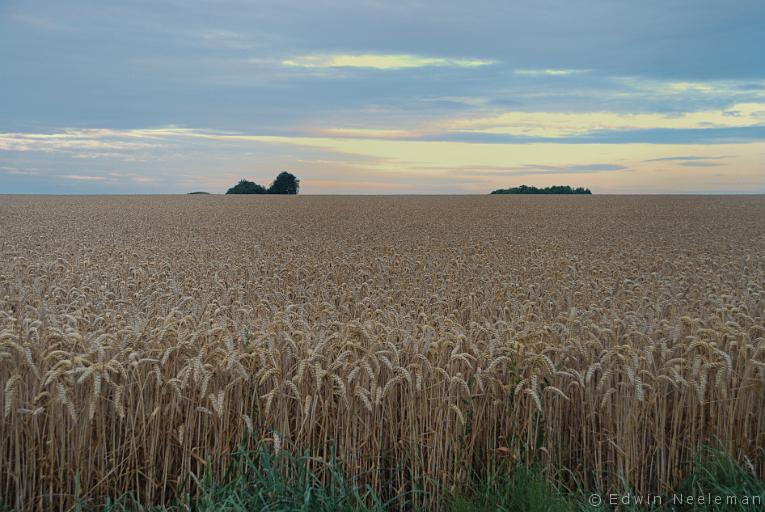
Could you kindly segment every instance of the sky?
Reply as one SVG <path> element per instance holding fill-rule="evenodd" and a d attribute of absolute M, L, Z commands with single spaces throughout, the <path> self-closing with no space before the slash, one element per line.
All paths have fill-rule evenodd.
<path fill-rule="evenodd" d="M 481 0 L 463 1 L 301 0 L 68 0 L 0 1 L 0 193 L 98 194 L 179 193 L 200 190 L 222 193 L 242 177 L 266 185 L 281 171 L 288 170 L 301 178 L 301 194 L 480 194 L 510 186 L 566 184 L 614 194 L 687 193 L 765 193 L 765 3 L 761 0 Z"/>

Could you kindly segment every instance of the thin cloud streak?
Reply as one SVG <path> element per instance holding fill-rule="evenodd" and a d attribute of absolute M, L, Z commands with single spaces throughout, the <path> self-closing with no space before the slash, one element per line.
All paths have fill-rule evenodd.
<path fill-rule="evenodd" d="M 570 69 L 514 69 L 514 74 L 522 76 L 540 76 L 544 77 L 559 76 L 567 76 L 582 73 L 586 73 L 590 70 Z"/>
<path fill-rule="evenodd" d="M 725 165 L 717 162 L 703 161 L 684 161 L 677 163 L 678 166 L 695 168 L 710 167 L 721 167 Z"/>
<path fill-rule="evenodd" d="M 564 178 L 571 175 L 588 174 L 610 172 L 630 172 L 629 168 L 623 165 L 607 164 L 586 164 L 562 166 L 528 164 L 518 167 L 469 166 L 471 165 L 448 167 L 420 166 L 415 168 L 423 170 L 451 172 L 459 175 L 492 177 L 497 178 L 507 176 L 531 176 L 558 175 Z"/>
<path fill-rule="evenodd" d="M 76 175 L 63 175 L 59 176 L 56 176 L 63 179 L 79 181 L 106 181 L 107 179 L 106 177 L 102 176 L 77 175 Z"/>
<path fill-rule="evenodd" d="M 283 60 L 282 64 L 289 67 L 326 69 L 327 68 L 363 68 L 381 70 L 400 70 L 416 68 L 437 67 L 473 68 L 495 64 L 495 61 L 482 59 L 460 59 L 436 57 L 427 57 L 405 54 L 332 54 L 328 55 L 303 55 Z"/>
<path fill-rule="evenodd" d="M 691 161 L 716 160 L 724 159 L 729 157 L 725 156 L 703 156 L 689 155 L 687 156 L 676 156 L 659 158 L 649 159 L 644 161 L 647 162 L 674 161 L 690 162 Z"/>

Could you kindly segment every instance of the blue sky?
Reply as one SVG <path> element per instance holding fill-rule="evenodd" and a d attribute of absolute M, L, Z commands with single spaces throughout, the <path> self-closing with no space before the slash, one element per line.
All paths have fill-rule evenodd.
<path fill-rule="evenodd" d="M 163 0 L 119 2 L 49 1 L 0 2 L 0 193 L 175 193 L 201 189 L 220 193 L 243 176 L 266 184 L 282 169 L 299 175 L 304 193 L 483 193 L 506 186 L 570 184 L 608 193 L 765 193 L 765 3 L 758 1 L 470 1 L 197 1 Z"/>

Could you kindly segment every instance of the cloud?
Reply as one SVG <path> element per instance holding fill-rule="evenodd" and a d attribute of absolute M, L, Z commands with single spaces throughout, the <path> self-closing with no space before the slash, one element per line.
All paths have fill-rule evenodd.
<path fill-rule="evenodd" d="M 79 175 L 60 175 L 59 178 L 70 180 L 81 181 L 105 181 L 107 178 L 103 176 Z"/>
<path fill-rule="evenodd" d="M 154 145 L 150 142 L 139 142 L 130 139 L 143 138 L 153 138 L 152 130 L 123 130 L 89 129 L 82 130 L 66 129 L 60 132 L 52 133 L 0 133 L 0 151 L 9 151 L 26 152 L 31 151 L 52 152 L 56 151 L 65 152 L 113 150 L 132 150 L 149 148 Z M 162 130 L 156 132 L 161 134 Z"/>
<path fill-rule="evenodd" d="M 517 69 L 513 71 L 515 75 L 528 76 L 565 76 L 588 72 L 588 70 L 576 69 Z"/>
<path fill-rule="evenodd" d="M 326 128 L 316 130 L 315 133 L 322 136 L 360 138 L 400 139 L 411 138 L 417 136 L 417 132 L 409 130 L 383 129 L 359 128 Z"/>
<path fill-rule="evenodd" d="M 308 68 L 362 68 L 382 70 L 391 70 L 432 67 L 474 68 L 494 64 L 496 61 L 479 59 L 459 59 L 435 57 L 427 57 L 405 54 L 323 54 L 319 55 L 303 55 L 281 61 L 283 65 L 291 67 Z"/>
<path fill-rule="evenodd" d="M 765 103 L 738 103 L 726 109 L 694 111 L 675 113 L 628 113 L 601 111 L 567 112 L 530 112 L 516 111 L 499 113 L 492 116 L 473 118 L 468 117 L 447 121 L 443 127 L 450 130 L 491 134 L 506 134 L 519 136 L 559 138 L 578 136 L 601 132 L 652 129 L 694 129 L 748 127 L 765 125 Z"/>
<path fill-rule="evenodd" d="M 743 84 L 736 84 L 734 87 L 735 90 L 749 92 L 754 91 L 756 92 L 765 91 L 765 85 L 761 84 L 753 83 L 745 83 Z"/>
<path fill-rule="evenodd" d="M 207 30 L 197 33 L 198 38 L 211 47 L 224 48 L 239 50 L 248 50 L 260 46 L 252 40 L 247 35 L 236 32 L 224 30 Z"/>
<path fill-rule="evenodd" d="M 24 176 L 36 176 L 40 174 L 36 171 L 31 169 L 25 169 L 13 167 L 0 167 L 3 173 L 11 175 Z"/>
<path fill-rule="evenodd" d="M 630 170 L 627 166 L 612 164 L 585 164 L 563 165 L 558 166 L 554 165 L 548 165 L 528 164 L 519 166 L 493 166 L 467 165 L 442 167 L 434 166 L 418 166 L 417 169 L 435 171 L 455 171 L 469 175 L 488 176 L 512 176 L 541 175 L 554 174 L 558 175 L 573 174 L 586 174 Z"/>
<path fill-rule="evenodd" d="M 704 167 L 719 167 L 725 165 L 719 162 L 699 161 L 683 161 L 676 164 L 683 167 L 699 168 Z"/>
<path fill-rule="evenodd" d="M 634 101 L 646 101 L 667 100 L 680 102 L 680 106 L 698 102 L 723 101 L 727 103 L 735 102 L 758 101 L 763 95 L 765 88 L 765 83 L 760 82 L 725 79 L 686 81 L 662 80 L 654 78 L 630 76 L 610 76 L 605 79 L 616 87 L 615 96 Z"/>
<path fill-rule="evenodd" d="M 689 161 L 712 160 L 717 160 L 729 158 L 725 156 L 706 156 L 688 155 L 686 156 L 675 156 L 658 158 L 648 159 L 643 161 L 647 162 L 670 161 Z"/>
<path fill-rule="evenodd" d="M 421 102 L 428 103 L 453 104 L 462 106 L 475 107 L 485 107 L 490 101 L 488 97 L 474 96 L 440 96 L 442 97 L 424 98 L 420 99 Z"/>
<path fill-rule="evenodd" d="M 618 171 L 627 170 L 626 166 L 614 164 L 578 164 L 576 165 L 560 166 L 538 165 L 526 165 L 525 168 L 532 169 L 549 170 L 569 172 L 595 172 Z"/>

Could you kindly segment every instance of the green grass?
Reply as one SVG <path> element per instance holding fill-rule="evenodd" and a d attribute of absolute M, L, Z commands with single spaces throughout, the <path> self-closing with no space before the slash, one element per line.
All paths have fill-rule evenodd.
<path fill-rule="evenodd" d="M 565 494 L 546 480 L 539 469 L 534 466 L 517 465 L 501 476 L 490 477 L 479 481 L 473 488 L 464 493 L 453 498 L 449 508 L 454 512 L 492 512 L 496 511 L 519 512 L 573 512 L 581 509 L 575 496 Z"/>
<path fill-rule="evenodd" d="M 310 465 L 318 463 L 307 456 L 293 457 L 285 455 L 277 458 L 272 457 L 267 450 L 261 449 L 254 453 L 244 452 L 237 454 L 235 462 L 221 481 L 216 483 L 208 474 L 200 484 L 202 495 L 197 502 L 195 509 L 201 512 L 262 510 L 267 511 L 334 511 L 385 510 L 385 505 L 371 489 L 352 485 L 347 481 L 334 463 L 321 463 L 329 475 L 329 484 L 322 484 Z"/>
<path fill-rule="evenodd" d="M 301 511 L 320 512 L 383 511 L 389 509 L 401 497 L 385 502 L 369 487 L 353 485 L 346 480 L 334 462 L 319 462 L 308 456 L 292 456 L 283 452 L 277 458 L 264 448 L 253 451 L 242 451 L 234 453 L 226 471 L 219 479 L 208 473 L 193 480 L 200 492 L 196 498 L 185 497 L 179 504 L 160 509 L 147 509 L 131 496 L 124 496 L 119 500 L 105 505 L 104 512 L 126 512 L 155 510 L 170 511 L 191 509 L 198 512 Z M 330 481 L 326 484 L 321 483 L 314 468 L 317 464 L 321 464 Z"/>
<path fill-rule="evenodd" d="M 161 508 L 145 508 L 131 494 L 97 507 L 90 503 L 80 503 L 74 508 L 79 511 L 129 512 L 170 512 L 190 510 L 202 512 L 277 511 L 283 512 L 364 511 L 374 512 L 395 509 L 415 510 L 411 493 L 385 500 L 368 487 L 355 485 L 347 480 L 333 461 L 322 462 L 305 455 L 293 456 L 283 452 L 277 458 L 263 448 L 257 450 L 236 452 L 223 475 L 205 474 L 192 479 L 200 493 L 195 497 L 180 497 L 177 504 Z M 589 500 L 592 494 L 583 490 L 566 490 L 548 481 L 537 466 L 514 465 L 496 475 L 475 478 L 473 484 L 443 503 L 445 509 L 454 512 L 537 512 L 632 511 L 649 510 L 653 512 L 748 511 L 765 510 L 765 506 L 751 503 L 757 496 L 765 505 L 765 482 L 756 477 L 745 464 L 739 464 L 722 449 L 706 447 L 696 455 L 691 473 L 679 484 L 674 496 L 692 497 L 693 504 L 684 504 L 672 499 L 673 495 L 662 496 L 660 505 L 642 507 L 632 504 L 620 508 L 609 505 L 605 496 L 600 506 L 592 506 Z M 722 496 L 723 503 L 699 504 L 699 496 Z M 326 483 L 319 481 L 317 467 L 328 476 Z M 727 496 L 737 496 L 738 504 L 726 503 Z M 743 503 L 744 496 L 751 501 L 747 504 Z"/>
<path fill-rule="evenodd" d="M 724 497 L 733 496 L 737 497 L 738 503 L 707 504 L 699 505 L 696 498 L 693 505 L 684 505 L 671 509 L 681 511 L 722 511 L 729 512 L 761 510 L 765 510 L 765 482 L 757 477 L 743 465 L 738 463 L 721 448 L 711 448 L 707 447 L 700 451 L 695 460 L 693 472 L 683 480 L 675 494 L 685 496 L 698 497 L 710 495 Z M 750 498 L 750 503 L 742 503 L 743 497 Z M 759 497 L 758 504 L 752 503 L 755 497 Z"/>

